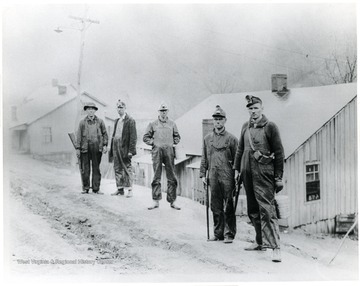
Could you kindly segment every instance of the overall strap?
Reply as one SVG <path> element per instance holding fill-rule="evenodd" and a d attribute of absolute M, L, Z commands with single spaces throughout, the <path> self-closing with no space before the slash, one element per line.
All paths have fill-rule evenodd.
<path fill-rule="evenodd" d="M 254 147 L 253 142 L 251 136 L 250 128 L 248 124 L 248 134 L 249 132 L 248 137 L 251 149 L 254 151 L 256 151 Z"/>

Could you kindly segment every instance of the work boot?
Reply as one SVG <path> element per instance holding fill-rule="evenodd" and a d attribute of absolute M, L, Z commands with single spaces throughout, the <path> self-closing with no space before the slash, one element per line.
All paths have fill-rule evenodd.
<path fill-rule="evenodd" d="M 280 248 L 277 248 L 273 249 L 272 257 L 272 261 L 275 262 L 281 262 L 281 253 Z"/>
<path fill-rule="evenodd" d="M 172 202 L 170 205 L 170 207 L 176 210 L 181 210 L 181 208 L 176 205 L 175 206 L 175 202 Z"/>
<path fill-rule="evenodd" d="M 132 191 L 133 190 L 129 189 L 127 194 L 126 197 L 127 198 L 131 198 L 133 195 Z"/>
<path fill-rule="evenodd" d="M 90 190 L 86 189 L 82 191 L 81 194 L 88 194 L 90 192 L 88 191 Z"/>
<path fill-rule="evenodd" d="M 95 191 L 93 189 L 93 193 L 103 195 L 104 193 L 100 191 L 101 190 Z"/>
<path fill-rule="evenodd" d="M 155 200 L 152 201 L 154 202 L 153 205 L 154 206 L 148 207 L 148 210 L 152 210 L 158 208 L 159 208 L 159 201 Z"/>
<path fill-rule="evenodd" d="M 117 188 L 117 191 L 111 194 L 112 196 L 119 195 L 124 195 L 124 191 L 123 188 L 119 188 L 118 190 Z"/>
<path fill-rule="evenodd" d="M 261 246 L 263 245 L 260 245 L 255 242 L 253 244 L 248 247 L 244 248 L 244 250 L 249 251 L 265 251 L 266 249 Z"/>
<path fill-rule="evenodd" d="M 214 237 L 207 240 L 210 242 L 222 241 L 225 239 L 222 238 Z"/>
<path fill-rule="evenodd" d="M 231 243 L 232 243 L 234 239 L 230 237 L 225 237 L 224 242 L 224 243 L 228 243 L 226 244 Z"/>

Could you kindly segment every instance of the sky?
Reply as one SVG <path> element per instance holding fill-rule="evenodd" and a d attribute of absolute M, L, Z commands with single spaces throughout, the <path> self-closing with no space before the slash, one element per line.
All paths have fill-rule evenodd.
<path fill-rule="evenodd" d="M 110 104 L 121 98 L 128 102 L 128 108 L 147 117 L 155 115 L 160 102 L 165 101 L 170 107 L 170 115 L 176 118 L 208 96 L 214 93 L 239 92 L 270 89 L 272 73 L 287 73 L 289 87 L 313 86 L 329 83 L 325 76 L 325 62 L 335 54 L 343 62 L 347 55 L 353 56 L 356 49 L 356 7 L 354 3 L 329 3 L 317 4 L 295 3 L 172 4 L 89 4 L 85 5 L 55 4 L 10 5 L 2 7 L 3 88 L 4 107 L 17 102 L 41 86 L 49 85 L 54 77 L 61 83 L 71 83 L 76 86 L 79 65 L 80 39 L 79 23 L 68 16 L 86 17 L 100 22 L 91 24 L 86 31 L 83 58 L 81 66 L 81 89 Z M 55 34 L 54 29 L 60 26 L 64 32 Z"/>

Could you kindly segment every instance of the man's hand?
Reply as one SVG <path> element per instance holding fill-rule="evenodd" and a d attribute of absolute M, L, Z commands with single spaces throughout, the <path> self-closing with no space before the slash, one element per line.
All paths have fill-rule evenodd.
<path fill-rule="evenodd" d="M 76 153 L 77 158 L 80 158 L 80 150 L 78 149 L 77 148 Z"/>
<path fill-rule="evenodd" d="M 280 192 L 283 188 L 284 187 L 283 183 L 281 179 L 276 179 L 275 184 L 275 189 L 276 193 Z"/>
<path fill-rule="evenodd" d="M 128 153 L 128 157 L 130 160 L 133 156 L 132 153 Z"/>
<path fill-rule="evenodd" d="M 105 154 L 107 153 L 107 146 L 103 146 L 103 150 L 102 153 Z"/>

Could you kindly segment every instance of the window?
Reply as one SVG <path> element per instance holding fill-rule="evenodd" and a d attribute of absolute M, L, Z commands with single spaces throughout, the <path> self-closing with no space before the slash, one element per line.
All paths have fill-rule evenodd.
<path fill-rule="evenodd" d="M 43 144 L 47 144 L 52 142 L 52 136 L 51 127 L 43 127 L 42 132 L 42 140 Z"/>
<path fill-rule="evenodd" d="M 307 202 L 316 200 L 320 200 L 320 182 L 319 171 L 320 165 L 321 164 L 312 162 L 313 163 L 307 163 L 306 166 L 306 200 Z"/>

